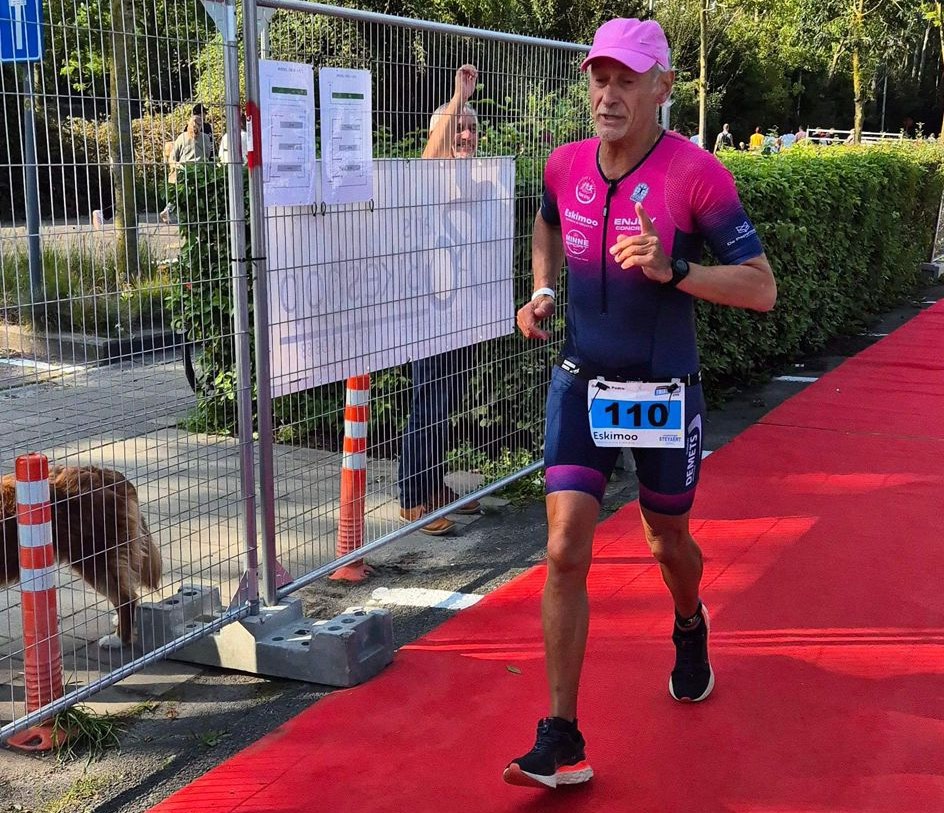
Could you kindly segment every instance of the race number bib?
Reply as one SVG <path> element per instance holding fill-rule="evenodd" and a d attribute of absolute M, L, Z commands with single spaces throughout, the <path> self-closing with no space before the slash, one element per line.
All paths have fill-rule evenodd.
<path fill-rule="evenodd" d="M 685 384 L 679 381 L 663 382 L 615 382 L 597 379 L 588 382 L 588 410 L 591 433 L 595 446 L 605 447 L 684 448 L 685 444 Z"/>

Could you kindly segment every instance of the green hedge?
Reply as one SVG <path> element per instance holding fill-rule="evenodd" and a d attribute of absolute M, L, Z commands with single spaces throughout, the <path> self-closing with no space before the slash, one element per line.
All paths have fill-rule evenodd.
<path fill-rule="evenodd" d="M 909 142 L 887 147 L 795 147 L 780 154 L 768 156 L 730 152 L 722 158 L 735 177 L 744 206 L 756 226 L 778 281 L 777 307 L 769 314 L 759 315 L 699 302 L 698 323 L 702 362 L 709 388 L 740 383 L 764 373 L 773 363 L 820 349 L 831 337 L 856 331 L 872 316 L 902 300 L 917 282 L 920 263 L 929 260 L 944 179 L 944 147 Z"/>
<path fill-rule="evenodd" d="M 697 311 L 702 361 L 709 399 L 716 400 L 724 389 L 762 376 L 774 363 L 819 349 L 830 337 L 858 330 L 869 317 L 897 303 L 916 286 L 919 264 L 929 257 L 944 180 L 944 148 L 916 143 L 887 147 L 794 148 L 775 156 L 728 153 L 723 160 L 735 175 L 746 210 L 755 223 L 778 279 L 778 307 L 767 315 L 699 303 Z M 232 432 L 235 426 L 235 394 L 225 222 L 225 176 L 216 166 L 193 166 L 183 172 L 179 186 L 181 229 L 185 242 L 180 275 L 194 285 L 177 287 L 170 305 L 191 337 L 205 345 L 196 424 L 209 431 Z M 555 346 L 530 344 L 515 335 L 481 345 L 466 403 L 456 420 L 467 424 L 456 434 L 477 449 L 487 448 L 500 455 L 501 447 L 540 449 L 545 377 L 555 355 Z M 276 439 L 332 446 L 343 430 L 343 388 L 339 383 L 275 401 Z M 542 157 L 519 155 L 514 264 L 516 298 L 521 304 L 531 292 L 529 230 L 539 198 Z M 395 369 L 372 376 L 372 441 L 395 440 L 408 415 L 406 369 Z M 557 332 L 561 337 L 562 319 L 558 315 Z"/>

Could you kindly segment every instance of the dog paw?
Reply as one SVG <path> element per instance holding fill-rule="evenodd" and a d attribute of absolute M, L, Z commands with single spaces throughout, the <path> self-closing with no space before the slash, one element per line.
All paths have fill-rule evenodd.
<path fill-rule="evenodd" d="M 122 648 L 123 644 L 120 637 L 115 633 L 106 635 L 99 639 L 98 644 L 99 647 L 105 649 L 118 649 Z"/>

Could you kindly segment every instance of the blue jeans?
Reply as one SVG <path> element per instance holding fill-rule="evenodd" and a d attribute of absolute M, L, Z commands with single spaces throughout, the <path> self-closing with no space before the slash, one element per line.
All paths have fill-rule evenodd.
<path fill-rule="evenodd" d="M 444 463 L 450 416 L 465 394 L 471 370 L 471 348 L 462 348 L 412 363 L 412 401 L 410 418 L 403 436 L 398 477 L 401 507 L 407 509 L 429 505 L 443 490 L 445 469 Z"/>

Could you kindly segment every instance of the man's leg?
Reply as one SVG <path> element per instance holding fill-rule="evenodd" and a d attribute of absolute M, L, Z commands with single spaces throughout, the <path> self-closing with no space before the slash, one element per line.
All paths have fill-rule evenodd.
<path fill-rule="evenodd" d="M 548 537 L 547 577 L 542 600 L 542 617 L 545 645 L 546 665 L 551 701 L 551 716 L 572 721 L 576 719 L 578 687 L 585 652 L 589 622 L 587 578 L 592 556 L 592 540 L 600 505 L 592 495 L 576 491 L 561 491 L 547 494 Z"/>
<path fill-rule="evenodd" d="M 642 507 L 641 511 L 648 544 L 661 569 L 663 578 L 671 593 L 675 604 L 675 620 L 672 637 L 676 650 L 676 658 L 669 682 L 669 693 L 675 700 L 697 702 L 706 699 L 712 692 L 714 685 L 714 675 L 708 656 L 709 620 L 707 611 L 699 600 L 699 590 L 703 569 L 702 553 L 689 532 L 689 514 L 673 515 L 661 514 Z"/>
<path fill-rule="evenodd" d="M 543 595 L 542 608 L 547 673 L 550 692 L 551 715 L 539 721 L 535 745 L 530 752 L 512 761 L 505 769 L 503 779 L 510 784 L 552 788 L 583 783 L 592 778 L 593 771 L 586 759 L 585 741 L 576 724 L 577 694 L 588 634 L 589 614 L 586 582 L 592 555 L 592 538 L 600 503 L 596 496 L 580 491 L 560 490 L 547 495 L 548 535 L 548 573 Z"/>
<path fill-rule="evenodd" d="M 648 544 L 654 557 L 659 563 L 663 578 L 672 595 L 678 615 L 688 619 L 697 612 L 699 600 L 699 588 L 703 570 L 702 552 L 689 532 L 689 512 L 676 516 L 657 513 L 641 506 L 643 525 Z"/>

